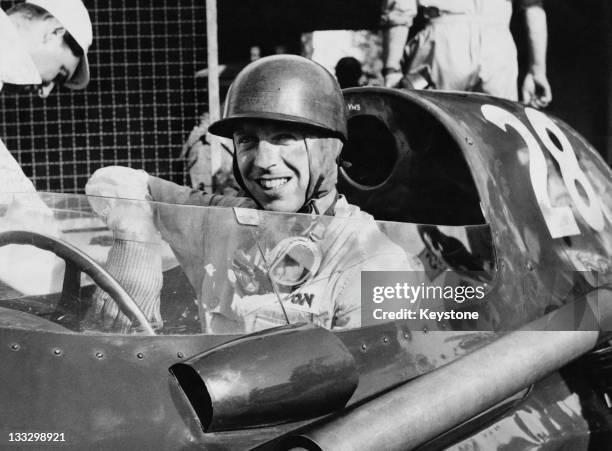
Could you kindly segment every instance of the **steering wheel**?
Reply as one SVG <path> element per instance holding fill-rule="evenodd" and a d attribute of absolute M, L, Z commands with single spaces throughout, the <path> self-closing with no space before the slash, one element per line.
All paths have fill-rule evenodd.
<path fill-rule="evenodd" d="M 0 233 L 0 247 L 10 244 L 30 245 L 53 253 L 65 261 L 65 270 L 61 297 L 58 306 L 70 305 L 79 300 L 80 280 L 80 272 L 85 273 L 116 302 L 119 308 L 132 322 L 136 321 L 144 330 L 146 335 L 155 335 L 154 329 L 144 314 L 133 299 L 111 275 L 96 262 L 77 248 L 62 240 L 46 235 L 28 231 L 8 231 Z"/>

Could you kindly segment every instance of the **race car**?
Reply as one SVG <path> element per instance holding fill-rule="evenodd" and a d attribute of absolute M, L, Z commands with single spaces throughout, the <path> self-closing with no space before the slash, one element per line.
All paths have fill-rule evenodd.
<path fill-rule="evenodd" d="M 38 275 L 40 265 L 53 264 L 47 275 L 23 281 L 7 263 L 0 268 L 1 445 L 23 448 L 47 445 L 70 449 L 438 449 L 606 449 L 612 441 L 608 365 L 612 324 L 612 172 L 589 144 L 566 124 L 539 111 L 512 102 L 476 94 L 355 88 L 344 91 L 349 113 L 349 140 L 341 156 L 340 189 L 349 201 L 375 216 L 379 230 L 411 257 L 420 260 L 424 268 L 417 288 L 451 288 L 452 299 L 414 305 L 393 290 L 403 274 L 362 274 L 361 327 L 334 331 L 288 319 L 286 325 L 242 334 L 216 335 L 209 332 L 200 300 L 168 245 L 159 245 L 164 258 L 164 285 L 161 296 L 162 325 L 152 325 L 125 288 L 103 268 L 114 235 L 91 210 L 85 195 L 36 194 L 53 212 L 62 232 L 60 239 L 37 230 L 15 228 L 5 212 L 0 219 L 0 257 L 23 261 Z M 320 256 L 303 231 L 312 229 L 312 216 L 251 210 L 153 204 L 155 213 L 188 221 L 205 218 L 200 244 L 219 265 L 213 268 L 203 263 L 201 273 L 232 273 L 208 285 L 209 300 L 264 287 L 278 296 L 279 313 L 286 301 L 299 308 L 309 302 L 305 297 L 284 297 L 275 264 L 291 257 L 303 265 L 294 282 L 316 281 Z M 118 333 L 91 319 L 91 298 L 96 286 L 107 292 L 133 325 L 129 333 Z M 351 219 L 319 217 L 316 225 L 326 228 Z M 233 257 L 246 249 L 259 255 L 246 262 Z M 25 194 L 13 194 L 11 201 L 33 206 Z M 480 296 L 458 299 L 469 291 Z"/>

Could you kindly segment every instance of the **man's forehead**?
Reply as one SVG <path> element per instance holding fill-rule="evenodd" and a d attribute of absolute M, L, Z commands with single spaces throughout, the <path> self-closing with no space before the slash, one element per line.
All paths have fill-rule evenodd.
<path fill-rule="evenodd" d="M 237 124 L 234 131 L 236 133 L 249 133 L 261 131 L 268 132 L 289 132 L 304 133 L 306 127 L 302 125 L 289 122 L 285 122 L 273 120 L 261 119 L 245 119 Z"/>

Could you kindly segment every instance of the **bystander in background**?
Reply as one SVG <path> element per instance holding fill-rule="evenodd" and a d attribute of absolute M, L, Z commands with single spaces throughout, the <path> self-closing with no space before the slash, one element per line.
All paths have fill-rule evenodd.
<path fill-rule="evenodd" d="M 339 59 L 335 67 L 335 74 L 339 84 L 342 89 L 352 87 L 357 87 L 361 85 L 361 79 L 363 75 L 361 62 L 355 58 L 350 56 Z"/>
<path fill-rule="evenodd" d="M 404 77 L 427 68 L 437 89 L 481 92 L 513 100 L 518 100 L 517 78 L 518 74 L 517 50 L 509 28 L 512 11 L 512 0 L 468 0 L 460 2 L 453 0 L 384 0 L 381 21 L 383 28 L 383 54 L 385 85 L 389 87 L 401 86 Z M 540 108 L 546 107 L 553 98 L 546 73 L 547 29 L 546 16 L 541 0 L 518 0 L 526 21 L 527 40 L 529 48 L 529 62 L 527 74 L 522 84 L 521 96 L 524 103 Z M 418 13 L 425 21 L 425 28 L 408 41 L 409 30 Z"/>
<path fill-rule="evenodd" d="M 237 195 L 239 187 L 233 175 L 232 163 L 233 147 L 231 140 L 208 133 L 208 128 L 210 124 L 210 117 L 208 113 L 204 113 L 200 118 L 199 124 L 194 127 L 183 146 L 181 155 L 189 172 L 190 186 L 195 189 L 227 195 Z M 218 156 L 215 160 L 214 154 Z"/>

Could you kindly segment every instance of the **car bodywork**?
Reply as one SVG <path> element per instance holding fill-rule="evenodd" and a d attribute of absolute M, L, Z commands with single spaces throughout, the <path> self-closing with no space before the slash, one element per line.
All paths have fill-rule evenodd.
<path fill-rule="evenodd" d="M 124 335 L 82 326 L 98 270 L 94 262 L 103 262 L 113 237 L 82 196 L 40 194 L 64 232 L 60 244 L 21 223 L 29 232 L 17 236 L 10 205 L 5 206 L 0 241 L 4 253 L 12 248 L 26 263 L 41 258 L 38 250 L 22 251 L 26 242 L 66 258 L 66 271 L 51 275 L 41 294 L 32 288 L 37 280 L 16 283 L 13 274 L 3 274 L 0 324 L 2 444 L 6 444 L 11 433 L 46 432 L 66 434 L 62 446 L 74 449 L 236 449 L 293 447 L 336 449 L 339 443 L 349 449 L 406 449 L 411 447 L 472 449 L 587 448 L 608 442 L 610 435 L 610 418 L 601 376 L 608 351 L 605 346 L 568 367 L 563 365 L 609 338 L 612 271 L 612 182 L 610 170 L 579 134 L 562 122 L 515 103 L 481 95 L 360 88 L 344 91 L 349 113 L 349 142 L 342 155 L 346 162 L 340 172 L 340 190 L 353 202 L 379 219 L 378 226 L 393 241 L 424 264 L 429 282 L 444 277 L 444 283 L 460 283 L 471 270 L 482 274 L 486 297 L 480 305 L 462 304 L 481 313 L 478 321 L 390 321 L 366 323 L 360 328 L 332 332 L 309 324 L 293 324 L 242 335 L 207 335 L 192 288 L 166 247 L 162 316 L 170 318 L 161 330 Z M 506 383 L 495 394 L 472 396 L 484 400 L 457 414 L 452 395 L 475 381 L 451 372 L 463 364 L 474 373 L 486 373 L 484 351 L 512 343 L 518 347 L 507 352 L 527 353 L 530 339 L 546 337 L 541 330 L 554 331 L 585 331 L 573 350 L 536 356 L 543 363 L 540 372 L 516 365 L 517 385 Z M 207 237 L 215 237 L 217 252 L 225 259 L 239 244 L 218 237 L 240 236 L 257 244 L 261 232 L 278 231 L 277 241 L 293 236 L 282 224 L 309 220 L 299 215 L 258 212 L 256 220 L 241 218 L 242 212 L 214 208 L 156 205 L 158 213 L 187 219 L 199 216 L 208 217 Z M 415 417 L 411 429 L 386 408 L 403 399 Z M 442 400 L 448 397 L 448 412 L 428 419 L 430 430 L 416 421 L 434 411 L 434 388 Z M 15 195 L 11 202 L 26 205 L 27 195 Z M 528 339 L 510 342 L 520 328 Z M 445 384 L 429 386 L 437 378 Z M 512 368 L 503 367 L 512 380 Z"/>

